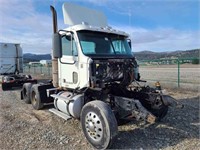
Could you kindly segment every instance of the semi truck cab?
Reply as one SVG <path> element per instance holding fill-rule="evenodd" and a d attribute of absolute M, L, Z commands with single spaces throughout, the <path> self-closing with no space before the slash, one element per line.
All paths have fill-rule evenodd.
<path fill-rule="evenodd" d="M 59 87 L 64 88 L 69 88 L 74 89 L 79 88 L 90 87 L 92 83 L 94 87 L 98 84 L 102 84 L 110 82 L 119 81 L 122 79 L 123 69 L 124 65 L 119 66 L 121 60 L 121 64 L 125 62 L 132 64 L 132 74 L 134 71 L 135 79 L 139 79 L 137 69 L 138 71 L 138 66 L 133 56 L 129 42 L 128 35 L 127 33 L 112 28 L 108 26 L 106 18 L 103 13 L 88 9 L 74 6 L 73 4 L 65 3 L 63 6 L 63 13 L 65 24 L 72 25 L 64 30 L 57 31 L 54 36 L 55 45 L 54 50 L 60 56 L 54 56 L 58 58 L 58 79 Z M 109 64 L 111 64 L 108 67 L 104 67 Z M 116 72 L 118 69 L 118 73 Z"/>

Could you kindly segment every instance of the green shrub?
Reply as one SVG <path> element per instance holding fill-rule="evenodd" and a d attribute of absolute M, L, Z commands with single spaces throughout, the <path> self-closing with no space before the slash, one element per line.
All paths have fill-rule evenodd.
<path fill-rule="evenodd" d="M 192 60 L 192 64 L 200 64 L 200 62 L 198 58 L 196 58 Z"/>

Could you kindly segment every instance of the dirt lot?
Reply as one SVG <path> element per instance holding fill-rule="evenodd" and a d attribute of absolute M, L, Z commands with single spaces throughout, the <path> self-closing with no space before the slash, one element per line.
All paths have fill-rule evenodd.
<path fill-rule="evenodd" d="M 66 121 L 56 116 L 47 110 L 53 106 L 47 106 L 42 110 L 39 111 L 33 110 L 32 106 L 27 104 L 20 100 L 20 94 L 19 90 L 8 91 L 4 92 L 0 89 L 0 149 L 39 149 L 93 149 L 86 140 L 82 133 L 79 121 L 73 119 Z M 186 106 L 182 109 L 170 108 L 167 115 L 160 123 L 156 123 L 152 125 L 147 125 L 140 122 L 133 122 L 119 127 L 119 135 L 111 148 L 114 149 L 182 149 L 198 149 L 200 146 L 199 132 L 200 128 L 199 115 L 199 93 L 187 91 L 172 91 L 168 90 L 169 94 L 177 99 Z"/>

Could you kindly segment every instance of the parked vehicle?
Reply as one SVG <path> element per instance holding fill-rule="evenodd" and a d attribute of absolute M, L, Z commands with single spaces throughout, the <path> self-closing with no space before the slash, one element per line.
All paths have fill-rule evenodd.
<path fill-rule="evenodd" d="M 0 83 L 2 83 L 2 89 L 5 90 L 9 90 L 13 88 L 14 87 L 22 87 L 24 83 L 37 83 L 37 80 L 31 79 L 33 78 L 29 75 L 24 75 L 20 73 L 23 73 L 23 52 L 21 47 L 20 44 L 10 43 L 0 43 Z"/>
<path fill-rule="evenodd" d="M 23 71 L 23 60 L 22 47 L 21 49 L 20 44 L 8 43 L 0 43 L 0 75 L 11 74 L 22 73 Z"/>

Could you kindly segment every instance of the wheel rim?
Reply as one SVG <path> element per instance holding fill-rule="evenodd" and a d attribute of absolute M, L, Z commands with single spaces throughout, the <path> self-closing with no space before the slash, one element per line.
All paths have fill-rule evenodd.
<path fill-rule="evenodd" d="M 85 123 L 86 131 L 89 137 L 95 141 L 100 141 L 103 136 L 103 127 L 102 122 L 97 114 L 93 112 L 88 112 L 85 119 Z"/>
<path fill-rule="evenodd" d="M 37 99 L 35 92 L 33 92 L 32 95 L 32 104 L 35 105 L 36 105 Z"/>

